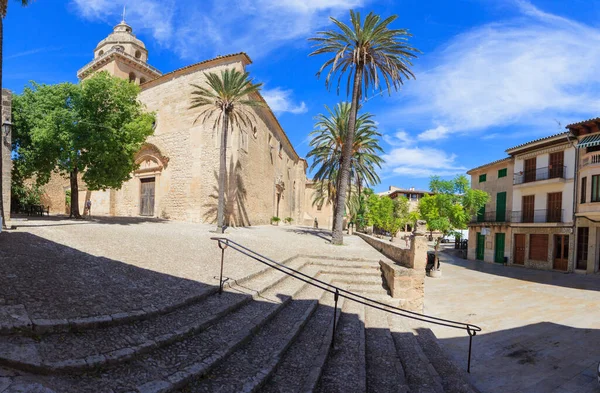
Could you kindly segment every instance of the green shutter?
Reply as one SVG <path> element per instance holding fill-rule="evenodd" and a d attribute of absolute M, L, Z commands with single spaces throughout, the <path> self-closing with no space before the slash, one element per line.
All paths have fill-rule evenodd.
<path fill-rule="evenodd" d="M 476 259 L 480 260 L 484 260 L 484 258 L 485 236 L 483 235 L 479 232 L 477 232 L 476 241 Z"/>
<path fill-rule="evenodd" d="M 506 216 L 506 192 L 499 192 L 498 194 L 497 192 L 496 205 L 496 222 L 505 222 L 507 221 Z"/>
<path fill-rule="evenodd" d="M 479 182 L 481 183 L 486 181 L 486 174 L 483 174 L 479 175 Z"/>
<path fill-rule="evenodd" d="M 496 233 L 495 238 L 495 262 L 500 263 L 504 263 L 504 259 L 505 239 L 505 234 L 503 233 Z"/>
<path fill-rule="evenodd" d="M 484 222 L 485 220 L 485 205 L 483 205 L 479 210 L 477 214 L 477 222 Z"/>
<path fill-rule="evenodd" d="M 507 168 L 503 168 L 503 169 L 498 170 L 498 178 L 506 177 L 507 175 Z"/>

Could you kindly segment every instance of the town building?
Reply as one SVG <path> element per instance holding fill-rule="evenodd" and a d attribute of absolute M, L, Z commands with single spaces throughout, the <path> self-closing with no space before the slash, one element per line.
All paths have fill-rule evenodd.
<path fill-rule="evenodd" d="M 577 138 L 577 168 L 575 204 L 575 231 L 574 266 L 575 272 L 596 273 L 600 271 L 600 138 L 600 117 L 568 125 L 567 129 Z"/>
<path fill-rule="evenodd" d="M 404 197 L 408 199 L 409 203 L 409 211 L 415 211 L 418 209 L 419 201 L 426 195 L 433 195 L 431 191 L 417 190 L 413 187 L 406 189 L 401 188 L 393 186 L 389 186 L 388 191 L 381 192 L 376 195 L 383 196 L 388 196 L 392 199 L 395 199 L 399 197 Z M 404 232 L 412 231 L 412 226 L 409 224 L 405 224 Z"/>
<path fill-rule="evenodd" d="M 205 85 L 205 72 L 219 73 L 225 69 L 234 68 L 244 72 L 252 60 L 244 53 L 231 54 L 203 61 L 163 74 L 148 63 L 148 52 L 143 42 L 135 37 L 131 27 L 123 21 L 116 26 L 111 34 L 96 46 L 93 60 L 78 71 L 78 78 L 84 79 L 101 70 L 141 85 L 139 99 L 148 110 L 156 113 L 156 125 L 154 133 L 137 154 L 136 161 L 139 166 L 119 190 L 89 191 L 82 182 L 79 198 L 82 212 L 85 200 L 91 199 L 93 215 L 142 216 L 210 223 L 216 221 L 220 140 L 220 129 L 215 130 L 212 123 L 196 121 L 200 109 L 189 110 L 193 84 Z M 242 129 L 233 128 L 227 148 L 227 161 L 226 220 L 230 225 L 243 226 L 269 223 L 273 216 L 283 218 L 290 217 L 297 223 L 304 219 L 305 188 L 307 163 L 297 153 L 272 111 L 266 108 L 253 108 L 255 117 L 253 126 Z M 46 188 L 44 204 L 49 205 L 52 212 L 64 212 L 65 194 L 69 189 L 69 181 L 56 176 Z M 258 93 L 253 99 L 264 101 Z"/>
<path fill-rule="evenodd" d="M 11 113 L 12 103 L 12 93 L 6 89 L 2 89 L 1 95 L 2 105 L 0 120 L 0 138 L 2 142 L 0 146 L 2 157 L 2 171 L 0 174 L 0 180 L 2 183 L 2 201 L 5 217 L 8 221 L 11 209 L 11 182 L 12 162 L 11 157 L 12 153 L 11 144 L 11 131 L 12 117 Z"/>
<path fill-rule="evenodd" d="M 471 187 L 488 193 L 490 197 L 487 203 L 470 222 L 468 226 L 469 232 L 467 258 L 500 263 L 510 260 L 511 254 L 512 234 L 510 225 L 513 196 L 513 175 L 514 162 L 512 156 L 472 169 L 466 173 L 471 176 Z"/>

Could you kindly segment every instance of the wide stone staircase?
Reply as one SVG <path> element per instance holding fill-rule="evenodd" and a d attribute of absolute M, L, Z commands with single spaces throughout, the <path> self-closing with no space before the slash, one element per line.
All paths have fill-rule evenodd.
<path fill-rule="evenodd" d="M 457 366 L 440 346 L 428 326 L 420 322 L 389 313 L 340 296 L 335 309 L 335 297 L 323 284 L 311 285 L 310 277 L 383 303 L 398 306 L 398 301 L 388 296 L 377 261 L 306 257 L 298 256 L 287 261 L 284 265 L 306 275 L 293 277 L 275 268 L 267 267 L 255 274 L 237 281 L 226 281 L 222 294 L 216 286 L 202 295 L 165 308 L 125 316 L 64 324 L 50 321 L 42 326 L 15 326 L 0 331 L 0 393 L 129 392 L 413 392 L 425 393 L 458 392 L 477 392 L 464 370 L 464 364 Z M 230 253 L 227 258 L 233 262 L 236 254 Z"/>

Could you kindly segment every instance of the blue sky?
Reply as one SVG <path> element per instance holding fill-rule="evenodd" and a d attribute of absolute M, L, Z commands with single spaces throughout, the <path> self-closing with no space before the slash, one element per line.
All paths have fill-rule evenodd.
<path fill-rule="evenodd" d="M 530 140 L 562 131 L 566 124 L 600 115 L 600 25 L 600 1 L 576 0 L 533 1 L 503 0 L 230 0 L 226 2 L 218 0 L 37 0 L 23 10 L 16 1 L 9 1 L 9 10 L 4 26 L 4 86 L 19 93 L 30 79 L 42 83 L 76 82 L 76 71 L 91 60 L 95 46 L 120 21 L 123 4 L 127 6 L 127 21 L 149 50 L 149 63 L 164 72 L 219 55 L 243 51 L 255 62 L 248 68 L 255 79 L 265 84 L 263 94 L 275 112 L 299 154 L 304 157 L 309 150 L 307 135 L 313 128 L 314 116 L 347 97 L 325 90 L 324 81 L 316 79 L 315 74 L 325 57 L 307 57 L 312 49 L 306 39 L 317 31 L 331 27 L 329 15 L 347 21 L 350 7 L 365 13 L 371 10 L 383 16 L 400 15 L 393 27 L 406 28 L 413 34 L 411 44 L 423 52 L 414 62 L 415 80 L 409 80 L 399 92 L 370 97 L 362 109 L 374 113 L 383 136 L 386 164 L 380 172 L 382 183 L 374 188 L 379 192 L 390 186 L 426 188 L 431 175 L 450 177 L 487 162 L 503 158 L 507 148 Z"/>

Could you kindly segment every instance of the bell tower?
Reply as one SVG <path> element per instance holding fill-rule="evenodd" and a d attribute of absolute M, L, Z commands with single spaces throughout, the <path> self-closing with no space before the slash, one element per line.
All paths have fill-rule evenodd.
<path fill-rule="evenodd" d="M 123 20 L 113 28 L 113 32 L 104 39 L 98 43 L 94 51 L 94 59 L 84 67 L 78 71 L 77 77 L 82 80 L 99 71 L 106 71 L 113 75 L 130 81 L 139 84 L 152 80 L 162 75 L 160 71 L 148 64 L 148 52 L 143 42 L 134 35 L 131 27 L 125 22 L 123 13 Z"/>

